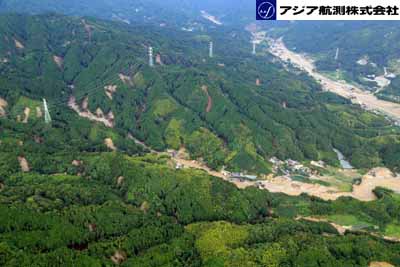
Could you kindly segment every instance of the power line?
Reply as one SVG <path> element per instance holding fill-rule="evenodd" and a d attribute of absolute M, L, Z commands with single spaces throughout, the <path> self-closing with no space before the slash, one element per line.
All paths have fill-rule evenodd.
<path fill-rule="evenodd" d="M 73 95 L 73 94 L 71 95 L 77 97 L 75 98 L 80 98 L 87 95 L 91 95 L 98 92 L 99 88 L 100 89 L 104 90 L 104 86 L 106 85 L 98 85 L 81 92 L 79 93 L 81 94 Z M 69 99 L 66 100 L 61 98 L 59 100 L 54 102 L 54 101 L 49 104 L 49 107 L 53 108 L 60 105 L 67 104 L 68 104 Z M 117 81 L 120 78 L 116 77 L 111 77 L 103 81 L 101 82 L 103 83 L 109 83 Z"/>
<path fill-rule="evenodd" d="M 104 89 L 105 84 L 119 81 L 121 79 L 118 77 L 110 77 L 100 82 L 103 84 L 89 88 L 88 90 L 83 91 L 78 95 L 72 95 L 79 99 L 80 98 L 84 96 L 88 96 L 92 95 L 97 92 L 98 88 L 99 89 L 105 90 Z M 59 105 L 67 105 L 69 100 L 69 98 L 66 102 L 65 99 L 61 98 L 59 100 L 55 102 L 51 102 L 48 107 L 54 108 Z M 113 68 L 109 68 L 106 72 L 102 74 L 104 76 L 110 73 Z M 130 67 L 126 67 L 126 68 L 119 72 L 121 73 L 128 72 Z M 144 64 L 144 60 L 139 59 L 138 61 L 142 63 L 139 65 Z M 95 80 L 94 82 L 88 84 L 95 84 Z"/>

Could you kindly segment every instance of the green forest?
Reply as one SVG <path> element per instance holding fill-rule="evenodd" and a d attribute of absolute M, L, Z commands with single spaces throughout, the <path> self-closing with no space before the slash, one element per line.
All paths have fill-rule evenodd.
<path fill-rule="evenodd" d="M 383 240 L 379 234 L 391 230 L 400 220 L 400 197 L 387 190 L 376 189 L 377 201 L 363 202 L 349 198 L 341 198 L 336 201 L 324 201 L 310 196 L 291 197 L 253 188 L 241 190 L 229 183 L 196 170 L 176 170 L 168 166 L 168 158 L 148 153 L 130 143 L 117 144 L 127 152 L 111 152 L 94 138 L 89 137 L 91 131 L 96 131 L 98 136 L 107 134 L 108 129 L 78 118 L 72 112 L 66 121 L 56 117 L 52 128 L 42 122 L 25 125 L 1 118 L 0 173 L 0 262 L 1 266 L 112 266 L 116 264 L 123 266 L 213 266 L 366 266 L 373 261 L 385 261 L 400 266 L 400 244 Z M 323 222 L 310 222 L 299 218 L 306 216 L 340 216 L 360 221 L 360 230 L 341 235 L 330 224 Z M 17 159 L 22 156 L 29 162 L 30 172 L 22 172 Z"/>
<path fill-rule="evenodd" d="M 396 159 L 400 144 L 398 130 L 382 117 L 366 113 L 343 98 L 322 91 L 317 83 L 303 73 L 294 74 L 285 70 L 267 54 L 256 57 L 249 56 L 247 35 L 228 29 L 221 34 L 216 30 L 202 35 L 175 31 L 158 27 L 138 25 L 133 27 L 123 24 L 92 19 L 73 18 L 56 15 L 28 16 L 15 15 L 0 16 L 0 30 L 5 41 L 0 44 L 0 58 L 4 58 L 0 66 L 0 96 L 9 102 L 10 116 L 16 119 L 22 114 L 30 99 L 32 107 L 44 97 L 49 103 L 51 113 L 64 111 L 73 95 L 79 109 L 90 112 L 108 121 L 123 136 L 130 134 L 157 151 L 186 147 L 194 158 L 201 158 L 215 170 L 225 166 L 230 170 L 264 174 L 270 172 L 269 158 L 275 156 L 281 159 L 310 160 L 323 160 L 332 165 L 339 165 L 333 148 L 340 149 L 356 168 L 364 168 L 385 165 L 396 171 L 400 166 Z M 147 46 L 152 46 L 158 59 L 154 68 L 147 66 Z M 209 60 L 208 56 L 208 40 L 215 40 L 215 57 Z M 107 91 L 105 87 L 115 89 L 111 92 Z M 262 84 L 255 85 L 258 78 Z"/>
<path fill-rule="evenodd" d="M 304 194 L 294 197 L 255 188 L 238 189 L 235 185 L 199 170 L 174 168 L 168 155 L 151 152 L 185 147 L 193 159 L 202 159 L 210 168 L 261 174 L 271 173 L 270 157 L 302 161 L 321 160 L 332 166 L 340 166 L 333 148 L 340 149 L 353 166 L 363 170 L 384 165 L 395 171 L 400 171 L 400 129 L 391 125 L 384 117 L 367 112 L 334 94 L 322 91 L 319 85 L 305 74 L 288 70 L 265 51 L 256 56 L 250 56 L 248 34 L 231 28 L 192 33 L 138 23 L 134 26 L 96 19 L 47 14 L 38 16 L 0 15 L 0 229 L 0 266 L 117 266 L 160 267 L 293 267 L 297 266 L 318 267 L 366 267 L 372 262 L 387 262 L 400 267 L 400 244 L 383 236 L 400 236 L 400 197 L 389 189 L 375 188 L 376 201 L 364 202 L 347 197 L 326 201 Z M 356 227 L 342 234 L 330 222 L 347 221 Z M 47 100 L 52 121 L 45 124 L 42 98 Z M 154 48 L 155 66 L 149 68 L 147 55 L 149 45 Z M 215 43 L 214 58 L 208 58 L 208 46 L 210 39 Z M 323 218 L 317 222 L 306 218 Z M 112 146 L 106 143 L 106 139 L 112 140 Z"/>

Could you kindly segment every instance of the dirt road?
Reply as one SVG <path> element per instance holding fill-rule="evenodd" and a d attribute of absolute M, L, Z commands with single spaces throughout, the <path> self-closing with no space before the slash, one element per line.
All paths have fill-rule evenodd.
<path fill-rule="evenodd" d="M 288 62 L 289 61 L 294 65 L 305 71 L 319 82 L 324 90 L 333 92 L 339 95 L 352 100 L 352 102 L 361 105 L 368 110 L 377 110 L 394 119 L 400 121 L 400 104 L 390 102 L 378 99 L 372 94 L 366 92 L 355 86 L 342 81 L 335 81 L 315 71 L 315 67 L 312 60 L 302 55 L 289 50 L 285 45 L 281 39 L 276 40 L 268 39 L 270 46 L 270 52 L 284 61 Z"/>
<path fill-rule="evenodd" d="M 317 184 L 304 183 L 296 181 L 294 181 L 287 177 L 276 177 L 269 180 L 254 182 L 249 181 L 245 182 L 236 181 L 234 182 L 237 187 L 242 188 L 258 185 L 259 188 L 268 190 L 268 191 L 277 193 L 278 192 L 293 196 L 298 196 L 303 193 L 321 198 L 325 200 L 335 200 L 344 196 L 348 196 L 363 201 L 371 201 L 377 199 L 373 191 L 376 187 L 382 187 L 390 189 L 397 193 L 400 193 L 400 176 L 396 176 L 386 168 L 375 168 L 362 177 L 362 182 L 358 185 L 353 185 L 353 192 L 342 192 L 337 188 L 333 186 L 325 186 Z"/>
<path fill-rule="evenodd" d="M 347 230 L 351 229 L 351 226 L 344 226 L 340 225 L 330 222 L 326 219 L 319 218 L 313 217 L 307 217 L 299 216 L 295 219 L 298 220 L 304 220 L 314 222 L 325 222 L 330 224 L 337 230 L 340 235 L 344 235 Z"/>
<path fill-rule="evenodd" d="M 247 187 L 256 186 L 261 189 L 267 190 L 274 193 L 282 193 L 293 196 L 298 196 L 304 193 L 309 195 L 318 197 L 325 200 L 335 200 L 344 196 L 352 197 L 362 201 L 371 201 L 377 199 L 373 191 L 376 187 L 382 187 L 390 189 L 400 194 L 400 175 L 395 176 L 391 171 L 386 168 L 375 168 L 362 177 L 362 182 L 358 185 L 353 185 L 353 192 L 343 192 L 334 186 L 325 186 L 318 184 L 305 183 L 297 181 L 294 181 L 288 177 L 281 176 L 270 179 L 258 181 L 250 181 L 234 179 L 230 179 L 225 173 L 211 170 L 209 167 L 195 160 L 188 160 L 178 156 L 176 156 L 171 159 L 176 163 L 186 168 L 190 168 L 202 170 L 213 176 L 218 177 L 235 184 L 238 188 L 243 189 Z"/>
<path fill-rule="evenodd" d="M 293 196 L 298 196 L 304 193 L 309 195 L 318 197 L 325 200 L 335 200 L 344 196 L 352 197 L 362 201 L 371 201 L 377 199 L 373 191 L 376 187 L 382 187 L 387 188 L 395 192 L 400 194 L 400 175 L 394 175 L 388 168 L 376 168 L 371 170 L 361 178 L 361 183 L 353 186 L 352 192 L 344 192 L 333 186 L 325 186 L 318 184 L 306 183 L 292 180 L 288 177 L 282 176 L 274 177 L 266 180 L 254 181 L 250 181 L 235 179 L 230 179 L 229 175 L 225 172 L 214 171 L 204 164 L 198 161 L 186 159 L 187 153 L 182 147 L 179 151 L 159 152 L 152 150 L 151 151 L 159 155 L 171 155 L 171 159 L 175 164 L 185 168 L 190 168 L 202 170 L 212 176 L 218 177 L 226 181 L 233 183 L 237 187 L 241 189 L 254 186 L 275 193 L 282 193 Z M 128 138 L 135 140 L 139 144 L 146 146 L 146 145 L 135 139 L 131 134 Z"/>

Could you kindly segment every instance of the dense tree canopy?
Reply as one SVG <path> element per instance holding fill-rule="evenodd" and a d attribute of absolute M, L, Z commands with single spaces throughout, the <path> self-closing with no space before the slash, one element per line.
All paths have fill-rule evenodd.
<path fill-rule="evenodd" d="M 5 15 L 0 17 L 0 30 L 6 40 L 0 44 L 0 57 L 5 59 L 0 65 L 0 95 L 9 102 L 9 117 L 20 120 L 26 108 L 34 112 L 43 97 L 49 101 L 51 114 L 65 113 L 71 96 L 75 97 L 78 109 L 109 120 L 120 135 L 132 135 L 157 151 L 185 146 L 194 158 L 201 158 L 215 170 L 227 165 L 228 169 L 260 173 L 270 173 L 268 159 L 273 156 L 283 159 L 310 160 L 323 160 L 333 165 L 339 164 L 332 148 L 339 148 L 355 167 L 367 168 L 385 163 L 393 169 L 399 168 L 398 161 L 393 160 L 394 153 L 383 153 L 399 143 L 399 135 L 392 135 L 395 131 L 384 118 L 364 112 L 338 96 L 321 91 L 319 85 L 303 73 L 290 73 L 268 56 L 253 57 L 247 52 L 246 34 L 227 31 L 210 32 L 206 35 L 181 32 L 149 26 L 135 25 L 134 27 L 92 19 L 72 18 L 53 15 L 39 16 L 27 16 Z M 156 54 L 160 55 L 162 65 L 158 64 L 153 68 L 148 67 L 146 47 L 152 45 Z M 207 41 L 215 38 L 215 58 L 206 60 Z M 97 129 L 90 129 L 90 138 L 99 140 L 102 135 Z M 261 80 L 261 86 L 256 86 L 256 79 Z"/>
<path fill-rule="evenodd" d="M 241 190 L 232 184 L 197 170 L 172 168 L 169 157 L 151 153 L 138 140 L 155 150 L 187 148 L 193 158 L 200 158 L 215 170 L 224 166 L 231 170 L 265 174 L 271 171 L 269 157 L 276 156 L 282 159 L 323 160 L 332 165 L 339 164 L 333 149 L 340 149 L 355 167 L 367 168 L 382 164 L 399 171 L 400 136 L 397 129 L 380 116 L 365 112 L 342 98 L 320 90 L 318 84 L 303 73 L 290 73 L 268 55 L 253 58 L 248 55 L 247 37 L 230 29 L 220 34 L 211 31 L 206 35 L 191 34 L 138 25 L 130 26 L 93 19 L 54 15 L 36 16 L 9 15 L 0 17 L 0 97 L 6 101 L 5 116 L 0 118 L 0 266 L 166 266 L 170 267 L 267 266 L 366 266 L 373 261 L 386 261 L 400 266 L 399 243 L 383 240 L 382 235 L 399 236 L 400 196 L 382 188 L 376 189 L 377 201 L 363 202 L 349 198 L 327 201 L 305 195 L 294 197 L 272 193 L 252 187 Z M 75 98 L 79 111 L 97 118 L 111 120 L 112 127 L 83 118 L 66 105 Z M 163 60 L 153 68 L 147 66 L 146 50 L 150 44 Z M 347 222 L 356 228 L 343 235 L 324 220 Z M 48 100 L 52 117 L 51 125 L 44 122 L 41 106 L 42 97 Z M 217 45 L 214 59 L 205 59 L 207 43 L 212 37 Z M 304 219 L 310 216 L 323 219 L 316 221 Z M 257 78 L 262 81 L 259 87 L 255 82 Z"/>

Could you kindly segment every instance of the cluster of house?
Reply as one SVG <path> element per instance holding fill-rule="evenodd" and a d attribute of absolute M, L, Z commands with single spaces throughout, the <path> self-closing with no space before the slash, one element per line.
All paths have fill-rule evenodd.
<path fill-rule="evenodd" d="M 294 160 L 290 159 L 283 161 L 275 157 L 274 157 L 269 160 L 273 165 L 273 172 L 276 173 L 281 173 L 288 176 L 292 174 L 297 174 L 308 175 L 315 174 L 315 171 L 310 169 L 310 168 L 305 166 L 299 162 Z M 325 163 L 321 161 L 317 162 L 312 161 L 311 164 L 317 167 L 321 167 L 322 169 L 325 165 Z"/>
<path fill-rule="evenodd" d="M 273 165 L 273 173 L 280 175 L 288 176 L 296 174 L 307 176 L 318 174 L 318 171 L 312 169 L 304 165 L 297 161 L 291 159 L 283 160 L 274 157 L 269 160 Z M 269 177 L 263 176 L 259 177 L 259 176 L 242 172 L 230 172 L 222 168 L 221 173 L 222 175 L 230 180 L 234 181 L 238 180 L 242 182 L 247 181 L 256 181 L 260 179 L 264 179 Z M 312 161 L 309 163 L 315 167 L 323 168 L 327 165 L 322 161 Z M 176 162 L 175 167 L 176 169 L 180 169 L 185 168 L 185 165 L 179 162 Z M 171 157 L 177 157 L 178 155 L 177 151 L 170 150 L 169 153 Z"/>

